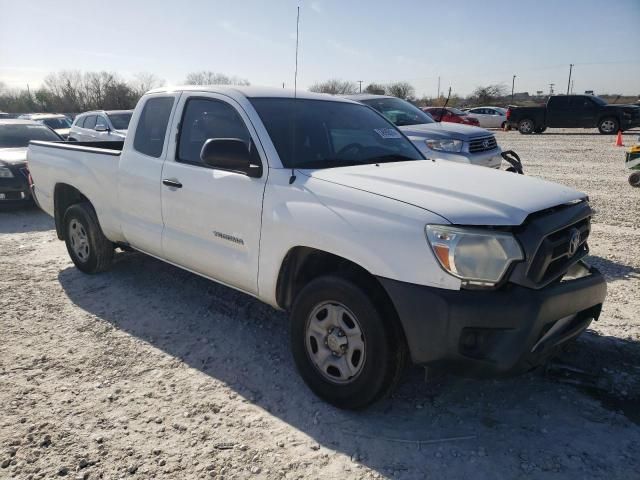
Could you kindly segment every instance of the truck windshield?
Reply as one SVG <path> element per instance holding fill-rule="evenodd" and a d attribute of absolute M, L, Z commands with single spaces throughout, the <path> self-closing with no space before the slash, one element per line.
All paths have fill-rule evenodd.
<path fill-rule="evenodd" d="M 286 98 L 251 98 L 250 101 L 258 113 L 272 140 L 284 167 L 289 168 L 294 167 L 316 169 L 399 161 L 420 160 L 424 158 L 411 142 L 383 117 L 364 105 L 343 102 Z"/>
<path fill-rule="evenodd" d="M 127 130 L 129 123 L 131 119 L 132 113 L 127 112 L 125 113 L 109 113 L 107 114 L 115 130 Z"/>
<path fill-rule="evenodd" d="M 27 147 L 30 140 L 55 141 L 60 141 L 61 139 L 57 134 L 44 125 L 34 125 L 6 124 L 0 126 L 0 148 L 8 148 Z"/>
<path fill-rule="evenodd" d="M 410 103 L 397 98 L 364 99 L 361 102 L 372 107 L 381 113 L 397 126 L 403 126 L 421 124 L 435 123 L 431 117 Z"/>

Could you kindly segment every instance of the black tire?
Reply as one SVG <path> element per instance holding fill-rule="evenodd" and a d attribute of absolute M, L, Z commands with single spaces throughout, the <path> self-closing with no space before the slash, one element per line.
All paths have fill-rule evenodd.
<path fill-rule="evenodd" d="M 542 132 L 546 131 L 547 127 L 539 127 L 534 130 L 534 133 L 539 134 L 544 133 Z"/>
<path fill-rule="evenodd" d="M 536 128 L 535 125 L 534 121 L 531 119 L 526 118 L 521 120 L 518 124 L 518 129 L 521 134 L 530 134 L 534 132 Z"/>
<path fill-rule="evenodd" d="M 506 121 L 502 122 L 502 123 L 500 127 L 503 130 L 505 130 L 506 125 L 507 127 L 507 122 Z"/>
<path fill-rule="evenodd" d="M 107 270 L 112 262 L 114 254 L 114 244 L 105 237 L 100 227 L 95 211 L 89 202 L 85 202 L 70 206 L 66 211 L 63 219 L 65 241 L 68 253 L 76 267 L 83 272 L 91 274 Z M 84 238 L 79 244 L 77 238 Z M 85 248 L 79 247 L 81 243 Z"/>
<path fill-rule="evenodd" d="M 613 117 L 602 118 L 598 123 L 598 129 L 601 134 L 608 135 L 612 135 L 617 133 L 619 129 L 619 123 L 617 119 Z"/>
<path fill-rule="evenodd" d="M 407 362 L 407 349 L 404 337 L 395 313 L 375 304 L 371 297 L 361 288 L 354 283 L 341 277 L 331 275 L 318 278 L 306 285 L 296 298 L 291 313 L 290 331 L 292 353 L 298 370 L 304 381 L 314 393 L 327 402 L 339 408 L 348 409 L 362 409 L 386 396 L 395 388 L 403 373 Z M 357 376 L 339 382 L 327 379 L 327 373 L 322 373 L 311 358 L 314 354 L 308 345 L 312 333 L 307 330 L 312 314 L 324 305 L 333 302 L 340 304 L 348 309 L 357 320 L 364 349 L 361 359 L 363 363 Z M 331 359 L 339 359 L 334 355 Z"/>
<path fill-rule="evenodd" d="M 640 187 L 640 172 L 634 172 L 629 176 L 628 181 L 631 186 L 636 188 Z"/>

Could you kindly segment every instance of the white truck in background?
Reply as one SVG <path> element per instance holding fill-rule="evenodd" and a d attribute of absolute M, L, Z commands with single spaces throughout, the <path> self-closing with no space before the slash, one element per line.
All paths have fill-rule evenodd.
<path fill-rule="evenodd" d="M 27 153 L 34 194 L 42 209 L 54 217 L 58 237 L 65 242 L 73 263 L 84 272 L 95 273 L 108 269 L 117 247 L 134 249 L 239 290 L 290 313 L 291 350 L 301 376 L 316 394 L 340 408 L 364 408 L 389 393 L 398 381 L 407 361 L 469 375 L 500 375 L 526 371 L 542 363 L 564 343 L 580 334 L 599 314 L 607 290 L 602 274 L 584 263 L 592 213 L 586 195 L 568 188 L 530 177 L 445 161 L 426 160 L 402 132 L 374 109 L 346 99 L 278 89 L 199 87 L 154 90 L 142 97 L 133 114 L 126 141 L 110 143 L 32 142 Z"/>

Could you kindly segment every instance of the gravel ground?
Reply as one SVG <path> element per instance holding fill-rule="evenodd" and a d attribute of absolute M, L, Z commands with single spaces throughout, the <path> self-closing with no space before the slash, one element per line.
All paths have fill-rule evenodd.
<path fill-rule="evenodd" d="M 640 223 L 637 191 L 627 185 L 622 149 L 613 147 L 613 138 L 578 130 L 523 136 L 515 132 L 495 132 L 503 148 L 512 148 L 521 154 L 527 173 L 570 185 L 589 194 L 597 211 L 593 224 L 591 261 L 607 275 L 610 291 L 601 319 L 547 371 L 501 381 L 474 381 L 447 376 L 425 383 L 421 369 L 412 368 L 395 396 L 362 413 L 341 412 L 316 399 L 297 376 L 289 353 L 285 316 L 248 297 L 138 253 L 119 253 L 112 270 L 97 276 L 84 276 L 71 264 L 63 244 L 55 238 L 52 219 L 34 209 L 0 213 L 0 478 L 249 478 L 467 478 L 482 479 L 547 478 L 633 478 L 640 469 L 640 417 Z M 627 144 L 639 133 L 624 136 Z"/>

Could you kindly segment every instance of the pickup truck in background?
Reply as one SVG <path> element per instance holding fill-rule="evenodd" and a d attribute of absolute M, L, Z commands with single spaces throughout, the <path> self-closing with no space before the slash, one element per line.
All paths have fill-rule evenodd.
<path fill-rule="evenodd" d="M 521 134 L 542 133 L 548 128 L 598 128 L 601 134 L 612 134 L 640 126 L 640 107 L 629 105 L 620 105 L 608 104 L 601 98 L 591 95 L 558 95 L 549 97 L 545 106 L 533 107 L 518 107 L 510 106 L 507 112 L 507 120 L 510 127 L 518 129 Z"/>
<path fill-rule="evenodd" d="M 31 142 L 28 153 L 34 192 L 41 208 L 54 217 L 58 238 L 64 240 L 73 263 L 84 273 L 97 273 L 109 268 L 116 248 L 135 249 L 253 296 L 290 314 L 290 345 L 300 376 L 317 395 L 340 408 L 365 408 L 394 389 L 407 361 L 472 376 L 514 374 L 544 363 L 563 344 L 581 334 L 599 315 L 607 291 L 603 275 L 585 263 L 592 210 L 584 193 L 536 178 L 438 160 L 426 160 L 413 143 L 384 116 L 361 103 L 320 94 L 273 89 L 196 86 L 155 90 L 143 96 L 132 115 L 130 133 L 122 143 Z"/>

